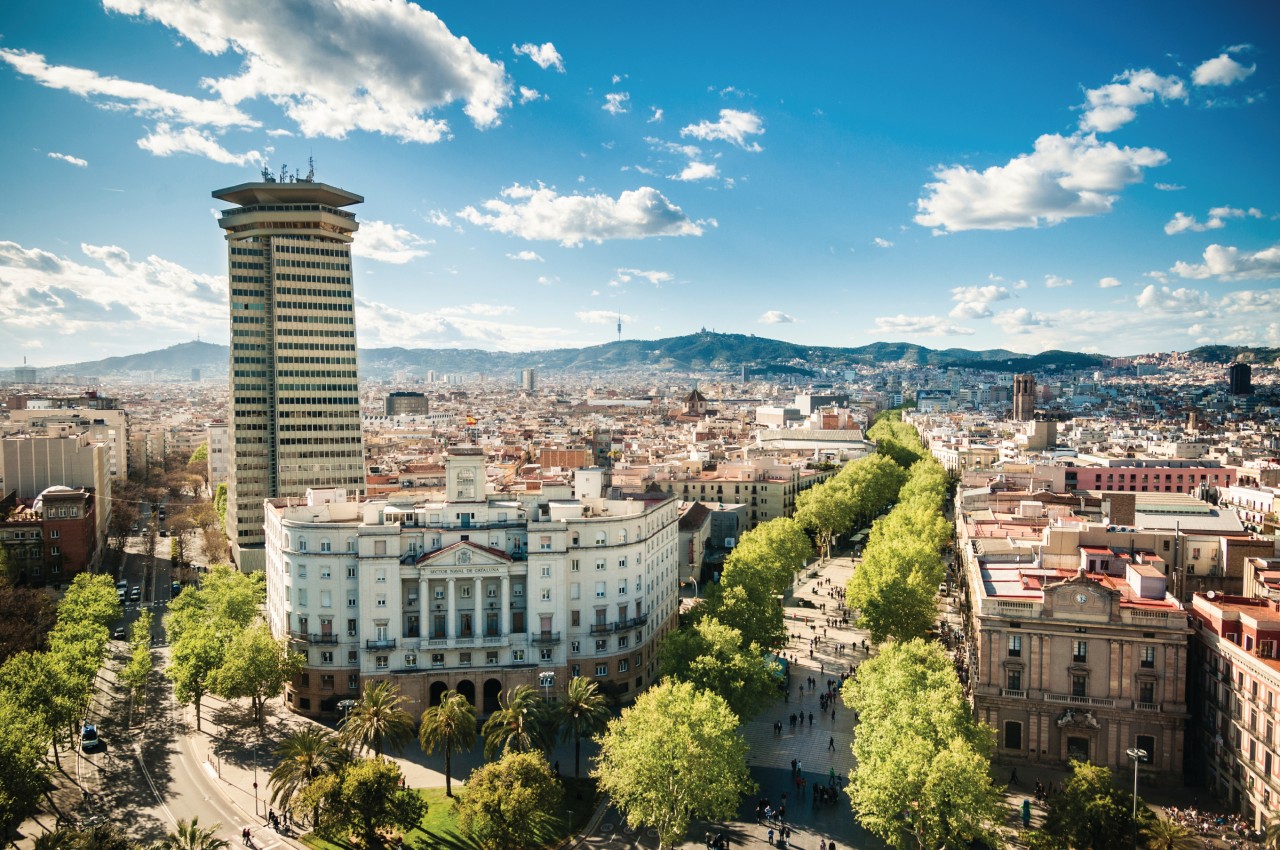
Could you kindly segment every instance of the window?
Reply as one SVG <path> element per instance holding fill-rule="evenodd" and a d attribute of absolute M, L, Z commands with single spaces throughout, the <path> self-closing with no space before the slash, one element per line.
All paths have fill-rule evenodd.
<path fill-rule="evenodd" d="M 322 691 L 332 691 L 334 688 L 334 676 L 331 674 L 322 674 L 320 678 L 320 686 Z"/>
<path fill-rule="evenodd" d="M 297 551 L 306 553 L 307 549 L 306 539 L 300 536 L 297 542 Z"/>
<path fill-rule="evenodd" d="M 388 669 L 388 661 L 389 657 L 385 655 L 378 655 L 376 658 L 375 665 L 377 669 Z"/>
<path fill-rule="evenodd" d="M 306 564 L 301 563 L 297 565 L 297 574 L 298 578 L 303 579 L 307 578 L 307 568 Z"/>
<path fill-rule="evenodd" d="M 358 607 L 357 595 L 353 593 L 349 593 L 347 600 L 347 607 Z"/>
<path fill-rule="evenodd" d="M 629 663 L 627 659 L 623 659 L 618 661 L 618 672 L 623 673 L 627 672 L 629 668 Z"/>
<path fill-rule="evenodd" d="M 333 664 L 333 651 L 321 651 L 321 664 Z"/>
<path fill-rule="evenodd" d="M 1142 764 L 1150 764 L 1154 760 L 1156 753 L 1154 736 L 1144 735 L 1137 735 L 1135 741 L 1136 747 L 1146 752 L 1147 756 L 1141 759 Z"/>
<path fill-rule="evenodd" d="M 606 545 L 606 533 L 602 531 L 597 533 L 595 545 L 599 546 Z"/>
<path fill-rule="evenodd" d="M 357 578 L 357 569 L 355 565 L 351 565 L 347 567 L 347 578 L 352 579 Z"/>
<path fill-rule="evenodd" d="M 56 529 L 50 530 L 50 539 L 60 539 L 60 530 Z M 53 554 L 57 554 L 56 550 Z"/>
<path fill-rule="evenodd" d="M 387 555 L 387 544 L 385 540 L 374 540 L 374 555 Z"/>
<path fill-rule="evenodd" d="M 358 681 L 359 679 L 358 674 L 348 674 L 348 690 L 354 691 L 358 689 Z"/>
<path fill-rule="evenodd" d="M 1073 654 L 1072 661 L 1075 663 L 1087 663 L 1087 641 L 1079 640 L 1073 642 Z"/>
<path fill-rule="evenodd" d="M 459 655 L 459 666 L 471 666 L 471 652 L 461 652 Z"/>
<path fill-rule="evenodd" d="M 331 570 L 330 566 L 326 565 L 322 565 L 320 569 L 320 579 L 331 579 Z"/>
<path fill-rule="evenodd" d="M 596 570 L 601 571 L 606 569 L 607 565 L 605 561 L 603 559 L 596 561 Z"/>
<path fill-rule="evenodd" d="M 574 655 L 581 651 L 581 641 L 575 640 L 571 642 L 571 651 Z"/>
<path fill-rule="evenodd" d="M 1015 721 L 1006 721 L 1004 724 L 1004 735 L 1003 748 L 1013 750 L 1022 750 L 1022 723 Z"/>
<path fill-rule="evenodd" d="M 523 597 L 524 593 L 524 587 L 523 583 L 517 582 L 512 582 L 512 596 L 518 598 Z"/>
<path fill-rule="evenodd" d="M 1008 657 L 1015 658 L 1021 657 L 1022 651 L 1022 635 L 1010 635 L 1008 642 Z"/>
<path fill-rule="evenodd" d="M 498 664 L 498 653 L 496 650 L 486 651 L 486 664 L 490 665 L 494 665 Z"/>
<path fill-rule="evenodd" d="M 327 553 L 331 552 L 331 544 L 329 538 L 322 538 L 320 545 L 320 551 L 323 553 Z"/>
<path fill-rule="evenodd" d="M 387 600 L 385 594 L 378 594 L 375 603 L 376 607 L 387 607 Z"/>
<path fill-rule="evenodd" d="M 1139 683 L 1139 702 L 1144 703 L 1151 704 L 1155 702 L 1155 683 L 1150 681 L 1144 681 Z"/>
<path fill-rule="evenodd" d="M 1083 675 L 1071 675 L 1072 691 L 1072 696 L 1081 697 L 1087 696 L 1087 677 Z"/>
<path fill-rule="evenodd" d="M 1140 666 L 1144 668 L 1154 668 L 1155 664 L 1155 646 L 1143 646 L 1141 649 Z"/>
<path fill-rule="evenodd" d="M 354 664 L 358 663 L 358 652 L 355 650 L 349 650 L 347 657 L 347 664 Z"/>
<path fill-rule="evenodd" d="M 542 588 L 540 594 L 540 601 L 551 601 L 551 588 Z"/>
<path fill-rule="evenodd" d="M 540 551 L 550 551 L 552 548 L 551 535 L 540 535 L 539 547 Z"/>
<path fill-rule="evenodd" d="M 618 568 L 626 568 L 627 564 L 627 558 L 620 558 L 618 561 Z"/>
<path fill-rule="evenodd" d="M 570 622 L 572 627 L 577 627 L 581 625 L 580 610 L 573 610 L 570 612 L 571 618 Z"/>
<path fill-rule="evenodd" d="M 520 663 L 525 661 L 525 649 L 513 649 L 513 662 Z"/>
<path fill-rule="evenodd" d="M 493 586 L 487 586 L 486 589 L 486 596 L 489 598 L 496 598 L 497 594 L 497 588 Z"/>
<path fill-rule="evenodd" d="M 375 571 L 375 581 L 378 583 L 384 583 L 387 581 L 386 570 L 384 569 L 379 569 Z"/>
<path fill-rule="evenodd" d="M 353 619 L 347 619 L 347 629 L 348 635 L 354 637 L 357 631 L 357 620 Z"/>
<path fill-rule="evenodd" d="M 327 590 L 322 590 L 320 594 L 320 606 L 326 608 L 331 607 L 331 592 Z"/>
<path fill-rule="evenodd" d="M 472 595 L 472 584 L 462 584 L 460 591 L 460 596 L 465 599 L 470 599 Z"/>
<path fill-rule="evenodd" d="M 553 651 L 549 648 L 542 648 L 540 651 L 540 660 L 544 662 L 549 662 L 553 660 Z"/>
<path fill-rule="evenodd" d="M 572 582 L 570 586 L 570 599 L 575 599 L 575 600 L 580 598 L 580 583 L 576 582 Z"/>
<path fill-rule="evenodd" d="M 597 653 L 607 651 L 608 647 L 608 643 L 607 639 L 597 639 L 595 642 L 595 650 Z"/>
<path fill-rule="evenodd" d="M 580 567 L 579 560 L 574 558 L 571 562 L 571 572 L 580 572 Z"/>
<path fill-rule="evenodd" d="M 545 578 L 551 578 L 551 568 L 548 564 L 541 567 L 541 576 Z"/>
<path fill-rule="evenodd" d="M 357 540 L 354 538 L 348 538 L 346 542 L 346 548 L 347 552 L 352 553 L 357 551 Z"/>
<path fill-rule="evenodd" d="M 406 653 L 404 657 L 404 664 L 406 668 L 413 668 L 417 666 L 417 658 L 416 653 Z"/>
<path fill-rule="evenodd" d="M 297 604 L 301 607 L 307 607 L 307 588 L 297 588 Z"/>
<path fill-rule="evenodd" d="M 608 676 L 608 665 L 604 664 L 596 665 L 595 672 L 595 676 Z"/>
<path fill-rule="evenodd" d="M 607 594 L 606 582 L 601 581 L 596 583 L 595 592 L 596 598 L 605 598 Z"/>
<path fill-rule="evenodd" d="M 445 598 L 445 592 L 443 588 L 435 588 L 434 591 L 434 599 L 441 600 Z"/>
<path fill-rule="evenodd" d="M 1022 671 L 1017 669 L 1011 669 L 1007 671 L 1007 689 L 1021 692 L 1022 688 L 1021 676 Z"/>

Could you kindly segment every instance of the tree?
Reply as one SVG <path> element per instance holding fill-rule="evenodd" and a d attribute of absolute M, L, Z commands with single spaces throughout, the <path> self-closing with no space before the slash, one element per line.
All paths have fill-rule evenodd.
<path fill-rule="evenodd" d="M 1202 846 L 1202 839 L 1197 833 L 1173 821 L 1157 818 L 1146 825 L 1142 833 L 1147 850 L 1199 850 Z"/>
<path fill-rule="evenodd" d="M 42 590 L 14 586 L 0 577 L 0 663 L 19 651 L 37 651 L 47 648 L 47 636 L 56 623 L 57 608 L 49 594 Z M 4 546 L 0 546 L 0 560 L 3 559 Z M 0 564 L 0 576 L 5 571 Z"/>
<path fill-rule="evenodd" d="M 164 675 L 174 683 L 176 700 L 180 705 L 194 704 L 197 730 L 201 729 L 201 708 L 204 695 L 210 691 L 209 683 L 212 676 L 223 663 L 227 640 L 226 624 L 212 621 L 193 623 L 183 628 L 180 637 L 171 640 L 171 658 Z M 186 598 L 188 594 L 184 592 L 178 599 Z"/>
<path fill-rule="evenodd" d="M 1280 812 L 1272 815 L 1266 824 L 1264 832 L 1263 845 L 1266 850 L 1280 850 Z"/>
<path fill-rule="evenodd" d="M 659 668 L 661 676 L 686 682 L 720 695 L 739 718 L 748 719 L 777 695 L 777 667 L 765 657 L 765 652 L 756 644 L 743 645 L 741 632 L 709 616 L 700 620 L 688 628 L 670 634 L 659 647 Z"/>
<path fill-rule="evenodd" d="M 740 585 L 729 587 L 713 584 L 703 603 L 694 608 L 691 617 L 694 622 L 704 618 L 712 618 L 739 631 L 745 645 L 755 644 L 763 648 L 771 649 L 782 645 L 785 640 L 786 630 L 782 609 L 776 597 L 768 588 L 757 585 Z"/>
<path fill-rule="evenodd" d="M 7 833 L 36 811 L 45 789 L 48 770 L 44 761 L 50 738 L 42 720 L 13 694 L 0 689 L 0 831 Z"/>
<path fill-rule="evenodd" d="M 687 683 L 666 681 L 648 690 L 610 724 L 600 740 L 600 753 L 593 775 L 626 817 L 630 827 L 653 826 L 658 832 L 660 850 L 672 847 L 685 835 L 692 818 L 729 819 L 737 812 L 740 795 L 755 790 L 746 766 L 747 745 L 738 731 L 739 720 L 721 697 Z"/>
<path fill-rule="evenodd" d="M 366 685 L 361 698 L 340 724 L 340 735 L 351 748 L 367 748 L 373 750 L 376 758 L 380 759 L 385 747 L 400 750 L 404 744 L 413 738 L 414 728 L 413 717 L 401 706 L 405 699 L 390 681 L 381 681 Z"/>
<path fill-rule="evenodd" d="M 13 698 L 15 703 L 26 706 L 39 721 L 42 732 L 41 738 L 45 743 L 52 742 L 56 764 L 61 765 L 58 756 L 58 743 L 65 738 L 74 740 L 78 732 L 77 724 L 83 716 L 89 698 L 88 685 L 62 658 L 53 653 L 24 653 L 11 657 L 0 669 L 0 682 L 5 693 Z"/>
<path fill-rule="evenodd" d="M 213 501 L 213 505 L 219 516 L 223 525 L 225 526 L 226 518 L 227 503 L 228 491 L 226 483 L 219 483 L 215 491 Z"/>
<path fill-rule="evenodd" d="M 473 772 L 457 804 L 458 827 L 483 850 L 522 850 L 543 844 L 540 834 L 562 800 L 562 789 L 552 773 L 542 752 L 509 752 L 497 761 L 482 766 Z"/>
<path fill-rule="evenodd" d="M 399 767 L 391 761 L 376 757 L 351 762 L 338 774 L 332 774 L 310 784 L 299 796 L 296 804 L 315 809 L 320 815 L 313 826 L 319 836 L 330 839 L 341 839 L 354 835 L 367 850 L 378 850 L 386 845 L 381 831 L 389 829 L 409 830 L 416 827 L 426 813 L 426 803 L 416 791 L 399 787 L 402 777 Z"/>
<path fill-rule="evenodd" d="M 279 761 L 269 776 L 268 785 L 272 789 L 271 803 L 285 809 L 291 809 L 292 801 L 313 782 L 325 775 L 338 773 L 348 760 L 349 754 L 332 733 L 319 727 L 306 726 L 282 740 L 276 751 Z M 312 823 L 318 820 L 318 812 L 311 811 Z"/>
<path fill-rule="evenodd" d="M 477 734 L 477 722 L 475 710 L 468 700 L 456 691 L 450 690 L 444 694 L 440 704 L 429 708 L 424 712 L 419 731 L 419 741 L 423 751 L 429 755 L 438 747 L 442 748 L 445 760 L 446 796 L 452 798 L 451 775 L 451 759 L 454 754 L 468 751 L 474 747 Z"/>
<path fill-rule="evenodd" d="M 1136 823 L 1133 816 L 1134 801 L 1131 793 L 1115 786 L 1110 768 L 1072 760 L 1071 765 L 1072 774 L 1064 784 L 1062 793 L 1051 797 L 1043 831 L 1060 839 L 1066 846 L 1094 850 L 1125 850 L 1133 845 L 1135 832 L 1150 823 L 1154 816 L 1149 808 L 1139 800 L 1137 807 L 1138 817 Z"/>
<path fill-rule="evenodd" d="M 742 586 L 759 586 L 773 594 L 785 593 L 791 586 L 796 572 L 802 568 L 813 551 L 807 536 L 795 520 L 783 517 L 763 523 L 742 536 L 725 562 L 721 582 L 725 587 Z"/>
<path fill-rule="evenodd" d="M 911 538 L 889 538 L 881 536 L 868 543 L 861 562 L 846 585 L 846 604 L 859 612 L 858 624 L 870 630 L 872 640 L 877 643 L 891 637 L 905 640 L 922 635 L 930 628 L 936 616 L 935 589 L 945 577 L 945 567 L 939 553 L 922 540 Z"/>
<path fill-rule="evenodd" d="M 565 701 L 557 707 L 556 712 L 561 739 L 565 741 L 573 740 L 574 746 L 574 762 L 575 778 L 580 777 L 580 747 L 582 738 L 596 735 L 604 730 L 610 717 L 607 703 L 595 680 L 579 676 L 572 678 L 567 689 Z"/>
<path fill-rule="evenodd" d="M 487 760 L 500 753 L 505 755 L 508 751 L 525 752 L 542 749 L 546 743 L 544 712 L 547 708 L 541 697 L 531 685 L 521 684 L 507 690 L 499 695 L 499 709 L 493 713 L 485 723 L 482 732 L 485 739 L 484 755 Z"/>
<path fill-rule="evenodd" d="M 134 704 L 138 695 L 144 693 L 153 668 L 151 649 L 151 637 L 152 613 L 148 610 L 143 610 L 131 626 L 130 659 L 121 669 L 117 679 L 126 686 L 128 698 L 128 722 L 132 722 Z"/>
<path fill-rule="evenodd" d="M 199 827 L 198 816 L 193 816 L 190 821 L 183 819 L 178 820 L 174 831 L 169 833 L 159 844 L 158 850 L 226 850 L 231 846 L 228 841 L 215 835 L 222 824 L 216 824 L 212 827 L 205 828 Z"/>
<path fill-rule="evenodd" d="M 250 698 L 253 716 L 261 731 L 264 727 L 266 701 L 282 693 L 285 684 L 303 668 L 304 656 L 290 651 L 286 641 L 274 638 L 267 623 L 259 622 L 235 634 L 226 648 L 222 664 L 211 674 L 208 685 L 210 691 L 225 699 Z"/>
<path fill-rule="evenodd" d="M 852 527 L 855 517 L 853 493 L 845 479 L 835 478 L 801 492 L 796 499 L 795 521 L 814 534 L 823 557 L 829 557 L 832 544 L 837 537 L 848 532 Z"/>
<path fill-rule="evenodd" d="M 857 712 L 860 723 L 853 747 L 856 763 L 850 777 L 849 794 L 854 811 L 862 826 L 897 848 L 962 846 L 976 840 L 989 841 L 1003 801 L 990 779 L 990 754 L 994 746 L 993 731 L 973 720 L 951 661 L 941 645 L 917 639 L 904 643 L 888 642 L 878 655 L 860 665 L 857 676 L 844 684 L 843 701 Z"/>
<path fill-rule="evenodd" d="M 122 616 L 123 612 L 111 577 L 104 575 L 93 575 L 82 573 L 74 578 L 58 606 L 59 617 L 94 623 L 105 628 Z"/>

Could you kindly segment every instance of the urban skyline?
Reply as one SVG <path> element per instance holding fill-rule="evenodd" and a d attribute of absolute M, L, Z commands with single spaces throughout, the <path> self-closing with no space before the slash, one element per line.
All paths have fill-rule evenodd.
<path fill-rule="evenodd" d="M 39 366 L 131 353 L 195 338 L 227 341 L 225 255 L 208 225 L 208 189 L 317 164 L 317 179 L 366 196 L 353 264 L 359 346 L 460 347 L 519 351 L 610 342 L 620 315 L 625 338 L 660 338 L 707 328 L 836 347 L 899 340 L 940 348 L 1071 349 L 1121 355 L 1214 343 L 1280 345 L 1277 180 L 1266 151 L 1276 148 L 1274 40 L 1258 3 L 1210 11 L 1186 2 L 1162 9 L 1160 17 L 1095 5 L 1017 13 L 929 4 L 908 19 L 895 9 L 794 9 L 786 16 L 681 9 L 680 27 L 654 6 L 601 19 L 577 9 L 422 7 L 403 2 L 312 6 L 305 21 L 283 6 L 253 14 L 236 2 L 190 8 L 157 0 L 107 0 L 67 11 L 38 8 L 0 19 L 0 90 L 24 120 L 2 138 L 15 196 L 34 198 L 0 230 L 0 334 L 12 355 Z"/>

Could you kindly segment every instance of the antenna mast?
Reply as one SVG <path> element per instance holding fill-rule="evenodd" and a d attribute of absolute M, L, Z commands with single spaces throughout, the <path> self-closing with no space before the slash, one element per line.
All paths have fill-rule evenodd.
<path fill-rule="evenodd" d="M 622 318 L 619 312 L 617 319 L 617 329 L 618 341 L 621 342 L 622 326 Z"/>

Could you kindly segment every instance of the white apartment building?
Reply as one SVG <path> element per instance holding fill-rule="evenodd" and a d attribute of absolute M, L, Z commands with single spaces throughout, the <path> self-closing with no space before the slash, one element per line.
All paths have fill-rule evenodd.
<path fill-rule="evenodd" d="M 289 638 L 307 657 L 305 669 L 286 689 L 290 709 L 311 716 L 337 712 L 340 700 L 357 697 L 368 680 L 392 680 L 409 700 L 416 717 L 449 690 L 458 690 L 484 715 L 496 710 L 498 693 L 520 683 L 540 686 L 540 673 L 556 674 L 548 698 L 563 692 L 572 676 L 589 676 L 627 702 L 655 678 L 657 643 L 677 623 L 678 541 L 677 501 L 668 497 L 605 498 L 606 472 L 598 469 L 577 470 L 574 485 L 524 494 L 486 494 L 485 457 L 480 448 L 456 447 L 446 452 L 446 494 L 442 502 L 395 497 L 356 503 L 340 490 L 310 490 L 305 498 L 265 501 L 267 612 L 274 635 Z"/>
<path fill-rule="evenodd" d="M 227 422 L 210 422 L 205 424 L 205 438 L 207 446 L 207 470 L 208 485 L 211 492 L 216 491 L 218 485 L 227 483 L 229 474 L 229 453 L 228 440 L 229 428 Z"/>

